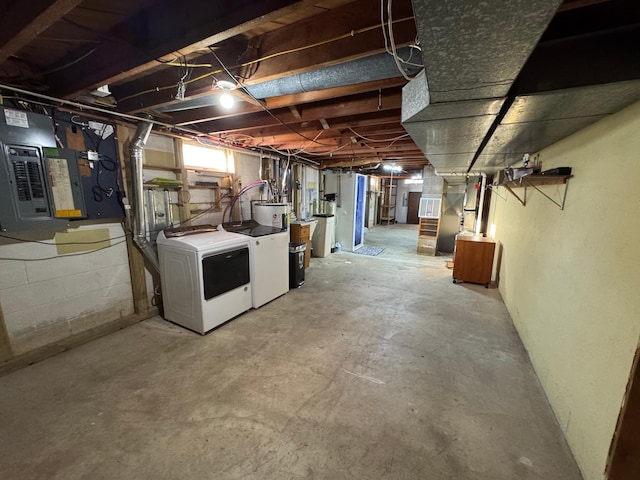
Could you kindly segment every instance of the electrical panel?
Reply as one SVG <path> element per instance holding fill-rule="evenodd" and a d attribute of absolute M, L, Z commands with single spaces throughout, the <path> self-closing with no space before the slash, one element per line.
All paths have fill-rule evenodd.
<path fill-rule="evenodd" d="M 45 115 L 0 107 L 0 230 L 5 231 L 18 231 L 38 229 L 55 231 L 66 228 L 70 219 L 80 219 L 86 217 L 86 211 L 76 152 L 64 149 L 57 149 L 51 119 Z"/>
<path fill-rule="evenodd" d="M 0 105 L 0 231 L 16 231 L 31 230 L 58 231 L 66 229 L 72 220 L 119 220 L 124 218 L 122 179 L 118 155 L 118 145 L 113 125 L 92 120 L 83 116 L 54 109 L 48 110 L 51 116 Z"/>

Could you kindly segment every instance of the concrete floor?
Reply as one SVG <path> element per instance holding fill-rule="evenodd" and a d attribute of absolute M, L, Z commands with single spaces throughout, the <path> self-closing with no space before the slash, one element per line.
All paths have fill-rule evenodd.
<path fill-rule="evenodd" d="M 0 379 L 0 470 L 3 479 L 151 478 L 158 479 L 540 479 L 576 480 L 581 478 L 496 289 L 453 283 L 443 257 L 416 256 L 416 226 L 393 225 L 370 230 L 366 243 L 387 247 L 377 258 L 344 253 L 313 260 L 304 286 L 257 310 L 244 314 L 205 337 L 198 336 L 156 317 Z"/>

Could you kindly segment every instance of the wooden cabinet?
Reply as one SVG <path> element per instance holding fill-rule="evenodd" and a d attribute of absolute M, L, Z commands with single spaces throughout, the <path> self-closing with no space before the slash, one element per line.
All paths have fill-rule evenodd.
<path fill-rule="evenodd" d="M 310 225 L 290 224 L 290 241 L 293 242 L 306 243 L 305 258 L 305 269 L 309 267 L 310 263 L 311 249 Z"/>
<path fill-rule="evenodd" d="M 453 274 L 453 282 L 461 281 L 480 284 L 484 284 L 487 288 L 491 281 L 494 254 L 495 250 L 495 241 L 491 239 L 483 237 L 467 236 L 459 236 L 456 240 Z"/>

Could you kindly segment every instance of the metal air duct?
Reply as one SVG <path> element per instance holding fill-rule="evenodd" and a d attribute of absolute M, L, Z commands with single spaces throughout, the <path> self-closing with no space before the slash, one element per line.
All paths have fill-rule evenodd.
<path fill-rule="evenodd" d="M 384 52 L 312 71 L 251 85 L 245 87 L 248 92 L 256 98 L 263 99 L 272 97 L 313 91 L 399 77 L 400 75 L 392 56 Z M 176 103 L 158 108 L 159 112 L 173 112 L 218 105 L 217 93 Z M 422 62 L 418 51 L 414 48 L 405 47 L 398 50 L 398 55 L 405 60 L 418 65 Z M 403 66 L 409 75 L 413 75 L 423 67 L 407 64 Z"/>
<path fill-rule="evenodd" d="M 152 127 L 152 123 L 145 121 L 141 121 L 138 126 L 130 144 L 129 150 L 132 172 L 132 178 L 134 209 L 134 241 L 150 264 L 159 272 L 159 261 L 156 251 L 146 238 L 146 229 L 144 207 L 143 174 L 143 149 L 149 137 Z"/>

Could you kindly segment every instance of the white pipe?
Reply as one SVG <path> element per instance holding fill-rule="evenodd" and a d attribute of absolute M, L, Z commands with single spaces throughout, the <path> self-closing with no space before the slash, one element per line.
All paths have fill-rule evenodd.
<path fill-rule="evenodd" d="M 481 225 L 484 206 L 484 200 L 486 185 L 487 177 L 485 173 L 482 173 L 481 176 L 482 177 L 479 204 L 477 208 L 477 213 L 475 229 L 475 234 L 478 235 L 480 234 Z"/>

